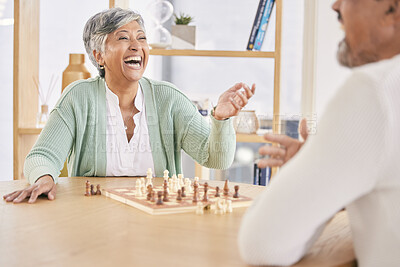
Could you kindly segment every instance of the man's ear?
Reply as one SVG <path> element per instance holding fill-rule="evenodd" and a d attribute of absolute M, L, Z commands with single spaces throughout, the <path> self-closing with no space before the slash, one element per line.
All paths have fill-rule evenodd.
<path fill-rule="evenodd" d="M 100 51 L 99 53 L 97 50 L 93 50 L 93 55 L 99 65 L 103 66 L 104 64 L 104 60 Z"/>

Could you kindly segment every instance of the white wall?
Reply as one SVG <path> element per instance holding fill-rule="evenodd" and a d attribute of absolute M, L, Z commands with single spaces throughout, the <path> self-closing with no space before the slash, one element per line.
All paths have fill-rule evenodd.
<path fill-rule="evenodd" d="M 1 86 L 0 90 L 1 94 L 0 101 L 0 121 L 1 125 L 0 134 L 0 171 L 1 169 L 0 181 L 11 180 L 13 179 L 13 25 L 6 26 L 0 26 L 0 82 Z M 13 18 L 13 0 L 8 0 L 5 4 L 5 8 L 0 16 L 0 20 L 7 18 Z M 1 1 L 3 5 L 5 1 Z"/>
<path fill-rule="evenodd" d="M 331 5 L 335 2 L 331 0 L 327 1 L 319 1 L 318 2 L 318 31 L 316 70 L 316 104 L 317 120 L 328 101 L 350 73 L 349 69 L 342 67 L 337 63 L 336 56 L 337 47 L 340 40 L 342 40 L 344 36 L 344 32 L 340 28 L 340 24 L 337 19 L 337 13 L 332 10 Z"/>

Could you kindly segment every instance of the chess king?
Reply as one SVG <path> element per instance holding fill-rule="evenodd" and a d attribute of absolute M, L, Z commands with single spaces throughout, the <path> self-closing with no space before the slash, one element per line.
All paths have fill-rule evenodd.
<path fill-rule="evenodd" d="M 209 168 L 224 169 L 229 167 L 233 160 L 235 148 L 235 134 L 230 117 L 238 114 L 255 92 L 255 85 L 250 86 L 240 82 L 223 92 L 211 113 L 211 124 L 207 123 L 190 100 L 171 83 L 149 79 L 142 76 L 148 64 L 149 51 L 143 19 L 140 14 L 127 9 L 113 8 L 96 14 L 89 19 L 84 28 L 83 39 L 87 54 L 99 73 L 97 77 L 72 83 L 64 91 L 51 113 L 48 121 L 36 143 L 25 159 L 24 174 L 32 186 L 3 196 L 6 201 L 20 202 L 27 198 L 29 203 L 34 203 L 40 194 L 47 194 L 49 200 L 55 199 L 57 179 L 68 155 L 68 176 L 146 176 L 147 167 L 153 168 L 157 177 L 162 177 L 165 169 L 172 175 L 181 173 L 181 149 L 201 164 Z"/>

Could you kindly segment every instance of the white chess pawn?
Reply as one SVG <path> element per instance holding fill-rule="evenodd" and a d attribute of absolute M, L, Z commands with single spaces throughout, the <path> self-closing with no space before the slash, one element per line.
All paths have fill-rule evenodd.
<path fill-rule="evenodd" d="M 193 193 L 193 188 L 192 190 L 191 182 L 189 178 L 185 178 L 185 182 L 184 187 L 185 185 L 185 191 L 188 193 Z"/>
<path fill-rule="evenodd" d="M 153 177 L 152 173 L 152 169 L 150 168 L 148 168 L 147 173 L 147 178 L 152 178 Z"/>
<path fill-rule="evenodd" d="M 194 212 L 198 215 L 200 215 L 204 214 L 204 208 L 202 203 L 200 202 L 198 202 L 197 205 L 196 212 Z"/>
<path fill-rule="evenodd" d="M 163 175 L 164 181 L 168 181 L 169 177 L 169 175 L 168 177 L 169 171 L 167 170 L 164 171 L 164 177 Z"/>
<path fill-rule="evenodd" d="M 142 193 L 142 183 L 140 179 L 137 179 L 136 182 L 136 188 L 135 186 L 136 192 L 136 196 L 140 196 L 144 195 Z"/>
<path fill-rule="evenodd" d="M 140 178 L 141 182 L 141 188 L 142 194 L 145 194 L 146 192 L 146 188 L 145 183 L 146 185 L 145 178 L 142 177 Z"/>
<path fill-rule="evenodd" d="M 226 212 L 228 213 L 232 213 L 233 211 L 232 204 L 232 200 L 227 200 L 226 203 Z"/>
<path fill-rule="evenodd" d="M 173 190 L 173 179 L 171 178 L 168 179 L 168 184 L 169 192 L 172 192 Z"/>
<path fill-rule="evenodd" d="M 178 189 L 179 189 L 178 184 L 178 180 L 176 175 L 174 174 L 172 177 L 172 183 L 173 183 L 172 187 L 172 191 L 173 193 L 177 193 Z"/>

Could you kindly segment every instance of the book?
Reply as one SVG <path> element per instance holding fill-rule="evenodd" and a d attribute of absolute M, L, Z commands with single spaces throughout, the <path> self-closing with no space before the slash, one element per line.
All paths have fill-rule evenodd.
<path fill-rule="evenodd" d="M 260 169 L 257 165 L 257 163 L 255 163 L 254 166 L 254 173 L 253 184 L 256 185 L 260 185 L 264 186 L 268 185 L 271 175 L 271 168 L 264 168 Z"/>
<path fill-rule="evenodd" d="M 262 17 L 265 7 L 267 0 L 260 0 L 259 3 L 256 14 L 251 31 L 248 42 L 247 46 L 247 50 L 253 50 L 255 41 L 256 39 L 258 30 L 260 26 Z"/>
<path fill-rule="evenodd" d="M 269 22 L 269 20 L 271 16 L 273 7 L 275 3 L 275 0 L 267 0 L 267 4 L 266 4 L 260 24 L 259 29 L 257 33 L 256 39 L 254 43 L 254 50 L 259 51 L 260 51 L 264 40 Z"/>

